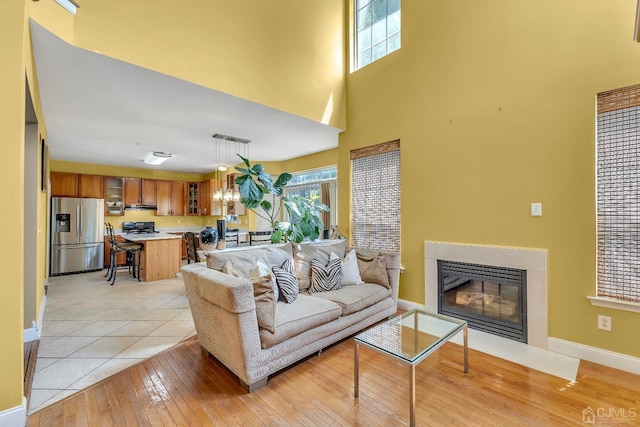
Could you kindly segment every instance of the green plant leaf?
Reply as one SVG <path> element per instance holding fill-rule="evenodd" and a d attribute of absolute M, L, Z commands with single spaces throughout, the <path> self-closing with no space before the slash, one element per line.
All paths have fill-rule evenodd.
<path fill-rule="evenodd" d="M 262 200 L 261 205 L 262 209 L 268 213 L 270 213 L 270 212 L 272 208 L 272 203 L 267 200 Z"/>
<path fill-rule="evenodd" d="M 248 159 L 244 158 L 244 157 L 237 153 L 237 156 L 241 158 L 249 170 L 251 167 Z M 247 172 L 242 172 L 248 174 L 249 174 L 248 170 Z M 235 169 L 238 170 L 238 168 Z"/>
<path fill-rule="evenodd" d="M 271 242 L 274 243 L 280 243 L 282 240 L 282 233 L 280 230 L 276 230 L 272 233 L 271 238 Z"/>

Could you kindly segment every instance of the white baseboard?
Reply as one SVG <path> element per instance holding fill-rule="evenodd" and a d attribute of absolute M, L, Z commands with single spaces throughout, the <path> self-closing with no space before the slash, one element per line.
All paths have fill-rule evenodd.
<path fill-rule="evenodd" d="M 640 358 L 638 358 L 602 349 L 568 341 L 562 339 L 550 337 L 548 341 L 549 350 L 558 353 L 563 354 L 625 371 L 635 374 L 640 375 Z"/>
<path fill-rule="evenodd" d="M 43 321 L 46 301 L 46 295 L 43 295 L 39 315 L 38 323 L 32 327 L 24 329 L 23 336 L 24 343 L 39 340 L 41 336 L 42 330 Z"/>
<path fill-rule="evenodd" d="M 30 327 L 32 328 L 28 328 L 24 329 L 23 333 L 23 337 L 24 343 L 34 341 L 39 339 L 39 332 L 37 327 Z"/>
<path fill-rule="evenodd" d="M 26 407 L 26 399 L 24 396 L 22 400 L 22 405 L 2 411 L 0 413 L 0 426 L 5 427 L 22 427 L 26 425 L 27 412 Z"/>

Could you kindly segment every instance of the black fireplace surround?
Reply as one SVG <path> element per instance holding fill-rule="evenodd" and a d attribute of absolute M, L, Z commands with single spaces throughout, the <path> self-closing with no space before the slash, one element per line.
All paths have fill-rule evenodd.
<path fill-rule="evenodd" d="M 438 259 L 438 309 L 439 313 L 466 320 L 470 328 L 479 330 L 525 343 L 527 343 L 526 280 L 526 270 L 448 261 Z"/>

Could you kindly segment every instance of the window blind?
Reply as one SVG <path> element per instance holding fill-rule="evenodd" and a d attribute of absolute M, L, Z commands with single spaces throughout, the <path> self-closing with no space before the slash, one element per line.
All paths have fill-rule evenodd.
<path fill-rule="evenodd" d="M 597 216 L 597 295 L 625 301 L 640 302 L 640 165 L 640 85 L 598 93 L 596 164 L 597 192 L 596 196 Z"/>
<path fill-rule="evenodd" d="M 351 245 L 356 246 L 362 246 L 374 249 L 400 251 L 401 206 L 400 199 L 400 140 L 389 142 L 351 151 L 352 171 L 352 188 Z"/>

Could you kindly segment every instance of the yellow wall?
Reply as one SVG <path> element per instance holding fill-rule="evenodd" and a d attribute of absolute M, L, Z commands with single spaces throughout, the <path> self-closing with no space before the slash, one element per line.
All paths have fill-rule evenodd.
<path fill-rule="evenodd" d="M 25 93 L 25 65 L 23 59 L 23 52 L 25 40 L 25 0 L 0 1 L 0 50 L 2 57 L 0 64 L 0 139 L 3 143 L 3 154 L 0 160 L 1 181 L 7 184 L 3 189 L 3 197 L 7 202 L 3 204 L 0 225 L 0 231 L 5 242 L 12 242 L 0 248 L 0 269 L 3 275 L 0 291 L 0 340 L 2 347 L 0 354 L 0 411 L 20 405 L 22 401 L 22 367 L 23 325 L 22 302 L 23 276 L 22 266 L 23 256 L 22 216 L 23 196 L 22 185 L 14 185 L 23 182 L 23 156 Z"/>
<path fill-rule="evenodd" d="M 283 0 L 276 2 L 244 2 L 221 0 L 193 0 L 187 4 L 170 0 L 138 0 L 134 2 L 120 0 L 83 2 L 77 14 L 73 43 L 78 46 L 249 100 L 343 129 L 345 121 L 344 52 L 344 13 L 342 0 Z"/>
<path fill-rule="evenodd" d="M 348 76 L 348 131 L 340 135 L 339 175 L 341 184 L 349 181 L 349 153 L 351 149 L 396 139 L 401 139 L 402 221 L 402 258 L 406 271 L 401 280 L 400 297 L 420 304 L 424 301 L 424 240 L 541 248 L 548 249 L 548 267 L 550 336 L 640 357 L 640 341 L 636 335 L 640 325 L 640 314 L 591 307 L 586 297 L 595 293 L 594 126 L 594 99 L 598 92 L 640 82 L 640 46 L 632 38 L 636 2 L 632 0 L 605 2 L 594 0 L 572 1 L 539 0 L 531 1 L 489 0 L 484 2 L 437 0 L 406 0 L 402 2 L 402 49 Z M 598 313 L 612 316 L 613 332 L 598 331 L 596 326 Z M 529 214 L 530 202 L 542 202 L 543 216 L 536 219 Z M 340 224 L 348 224 L 348 210 L 340 211 Z M 348 206 L 348 193 L 341 191 L 340 206 Z"/>

